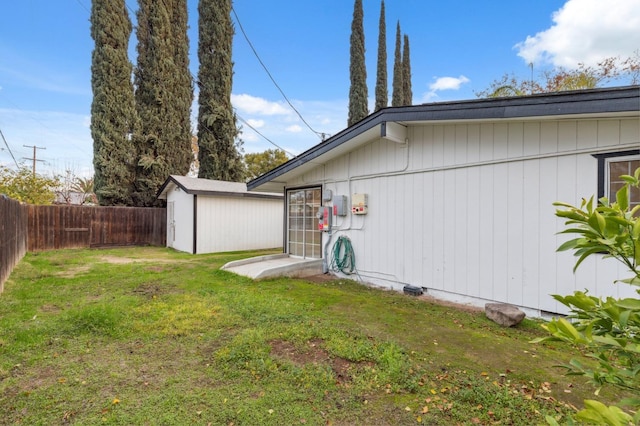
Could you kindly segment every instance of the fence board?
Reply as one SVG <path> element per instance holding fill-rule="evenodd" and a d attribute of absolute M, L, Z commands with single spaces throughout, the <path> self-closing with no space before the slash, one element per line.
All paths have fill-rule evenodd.
<path fill-rule="evenodd" d="M 162 246 L 166 245 L 166 210 L 162 208 L 102 207 L 80 206 L 35 206 L 31 205 L 27 208 L 29 212 L 28 237 L 28 251 L 37 251 L 68 248 L 77 248 L 143 245 Z"/>
<path fill-rule="evenodd" d="M 14 267 L 25 255 L 27 248 L 27 214 L 26 207 L 22 205 L 18 202 L 0 194 L 0 292 L 2 292 L 4 283 L 9 276 Z"/>

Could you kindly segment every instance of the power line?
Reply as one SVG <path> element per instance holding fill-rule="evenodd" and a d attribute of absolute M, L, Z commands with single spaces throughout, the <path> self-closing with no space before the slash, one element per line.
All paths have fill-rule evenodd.
<path fill-rule="evenodd" d="M 2 136 L 2 138 L 9 152 L 15 163 L 17 168 L 19 168 L 19 166 L 12 151 L 7 142 L 1 130 L 0 131 L 0 136 Z"/>
<path fill-rule="evenodd" d="M 241 117 L 236 113 L 236 115 L 240 121 L 246 125 L 252 130 L 267 141 L 268 142 L 292 157 L 292 158 L 297 156 L 286 150 L 275 143 L 268 138 L 260 132 L 247 121 Z"/>
<path fill-rule="evenodd" d="M 125 5 L 127 9 L 130 9 L 128 10 L 134 14 L 134 17 L 136 13 L 135 12 L 126 2 L 125 0 Z"/>
<path fill-rule="evenodd" d="M 88 12 L 90 13 L 90 11 L 88 7 L 83 3 L 82 4 L 81 0 L 76 0 L 78 4 Z"/>
<path fill-rule="evenodd" d="M 302 116 L 299 111 L 295 108 L 286 95 L 280 87 L 266 66 L 261 59 L 253 45 L 249 39 L 244 29 L 234 8 L 232 6 L 232 11 L 235 17 L 239 27 L 244 37 L 254 54 L 265 71 L 275 86 L 279 91 L 289 105 L 307 127 L 314 133 L 322 139 L 323 139 L 325 134 L 317 131 L 312 128 Z"/>
<path fill-rule="evenodd" d="M 28 115 L 27 118 L 39 124 L 43 129 L 54 132 L 56 130 L 51 128 L 48 124 L 36 117 L 32 115 Z M 3 95 L 4 102 L 5 101 L 17 109 L 21 111 L 26 110 L 10 99 Z M 84 153 L 88 153 L 86 147 L 81 147 L 76 144 L 71 142 L 67 142 L 67 144 L 72 146 L 76 148 Z"/>
<path fill-rule="evenodd" d="M 295 108 L 286 95 L 277 83 L 259 56 L 248 37 L 244 29 L 234 8 L 232 6 L 232 11 L 244 37 L 251 48 L 254 54 L 271 80 L 282 95 L 288 104 L 298 116 L 306 126 L 322 140 L 326 139 L 327 133 L 315 131 L 302 116 L 299 111 Z M 292 157 L 296 157 L 296 155 L 284 149 L 268 138 L 236 113 L 239 120 L 272 145 L 283 151 Z M 199 86 L 200 83 L 195 75 L 190 70 L 189 72 L 194 82 Z M 202 123 L 198 122 L 198 127 L 202 126 L 208 132 L 213 134 L 213 131 Z M 125 7 L 133 14 L 137 13 L 125 2 Z"/>

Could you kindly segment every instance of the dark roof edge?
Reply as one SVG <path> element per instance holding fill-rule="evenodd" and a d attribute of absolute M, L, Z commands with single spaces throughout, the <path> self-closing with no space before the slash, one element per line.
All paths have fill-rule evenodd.
<path fill-rule="evenodd" d="M 184 191 L 189 194 L 198 195 L 219 196 L 223 197 L 240 198 L 252 198 L 269 199 L 273 199 L 282 200 L 283 195 L 275 194 L 269 194 L 257 192 L 242 192 L 244 193 L 236 192 L 214 191 L 200 190 L 192 190 L 188 191 Z"/>
<path fill-rule="evenodd" d="M 384 122 L 391 121 L 405 122 L 410 121 L 436 121 L 484 119 L 506 119 L 542 116 L 555 116 L 595 113 L 640 111 L 640 85 L 631 86 L 548 93 L 517 97 L 480 99 L 433 103 L 400 107 L 386 107 L 372 114 L 328 139 L 318 144 L 278 167 L 247 183 L 247 189 L 251 190 L 276 178 L 314 159 L 358 135 Z"/>
<path fill-rule="evenodd" d="M 268 194 L 256 192 L 231 192 L 225 191 L 203 190 L 199 190 L 189 189 L 183 185 L 176 179 L 171 174 L 157 192 L 156 199 L 161 195 L 169 184 L 173 183 L 187 194 L 194 195 L 224 196 L 229 197 L 251 198 L 270 199 L 282 199 L 283 195 L 273 194 Z"/>
<path fill-rule="evenodd" d="M 156 199 L 158 199 L 162 193 L 170 183 L 173 183 L 184 191 L 187 192 L 189 191 L 181 184 L 171 175 L 169 175 L 169 176 L 165 181 L 161 187 L 159 189 L 156 194 Z"/>

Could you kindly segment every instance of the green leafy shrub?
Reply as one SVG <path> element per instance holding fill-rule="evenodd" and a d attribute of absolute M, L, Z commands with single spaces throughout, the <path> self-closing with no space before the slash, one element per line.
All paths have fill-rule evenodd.
<path fill-rule="evenodd" d="M 597 388 L 596 395 L 601 387 L 607 385 L 614 386 L 635 395 L 640 395 L 640 299 L 633 298 L 617 299 L 609 297 L 604 299 L 589 295 L 585 292 L 578 291 L 568 296 L 553 295 L 555 299 L 569 308 L 571 313 L 567 318 L 555 319 L 543 326 L 550 332 L 550 336 L 533 341 L 557 340 L 581 346 L 586 354 L 596 361 L 596 368 L 588 367 L 575 360 L 566 366 L 568 374 L 588 377 Z M 594 205 L 593 199 L 583 200 L 579 208 L 565 203 L 554 203 L 561 208 L 556 211 L 557 216 L 566 219 L 567 229 L 561 232 L 578 236 L 561 245 L 557 251 L 573 250 L 578 259 L 573 271 L 588 257 L 595 254 L 604 254 L 604 257 L 613 258 L 625 265 L 634 275 L 618 282 L 640 287 L 640 205 L 631 208 L 629 197 L 631 188 L 640 188 L 640 167 L 632 175 L 621 176 L 626 183 L 616 194 L 616 202 L 611 202 L 606 198 L 600 198 L 598 206 Z M 617 406 L 609 406 L 593 400 L 584 400 L 585 408 L 576 414 L 576 420 L 587 423 L 615 425 L 638 424 L 640 420 L 640 396 L 619 401 L 620 407 L 628 407 L 628 412 Z M 549 423 L 555 424 L 555 419 L 548 418 Z"/>
<path fill-rule="evenodd" d="M 52 204 L 55 198 L 55 190 L 60 184 L 59 178 L 50 178 L 35 173 L 25 167 L 21 167 L 15 171 L 0 165 L 0 194 L 4 194 L 14 199 L 25 203 L 46 205 Z"/>

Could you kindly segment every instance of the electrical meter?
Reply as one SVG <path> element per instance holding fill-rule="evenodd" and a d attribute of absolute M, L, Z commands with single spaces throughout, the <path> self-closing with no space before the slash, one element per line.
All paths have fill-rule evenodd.
<path fill-rule="evenodd" d="M 327 206 L 321 206 L 316 216 L 318 220 L 318 230 L 325 232 L 330 232 L 332 224 L 332 209 Z"/>

